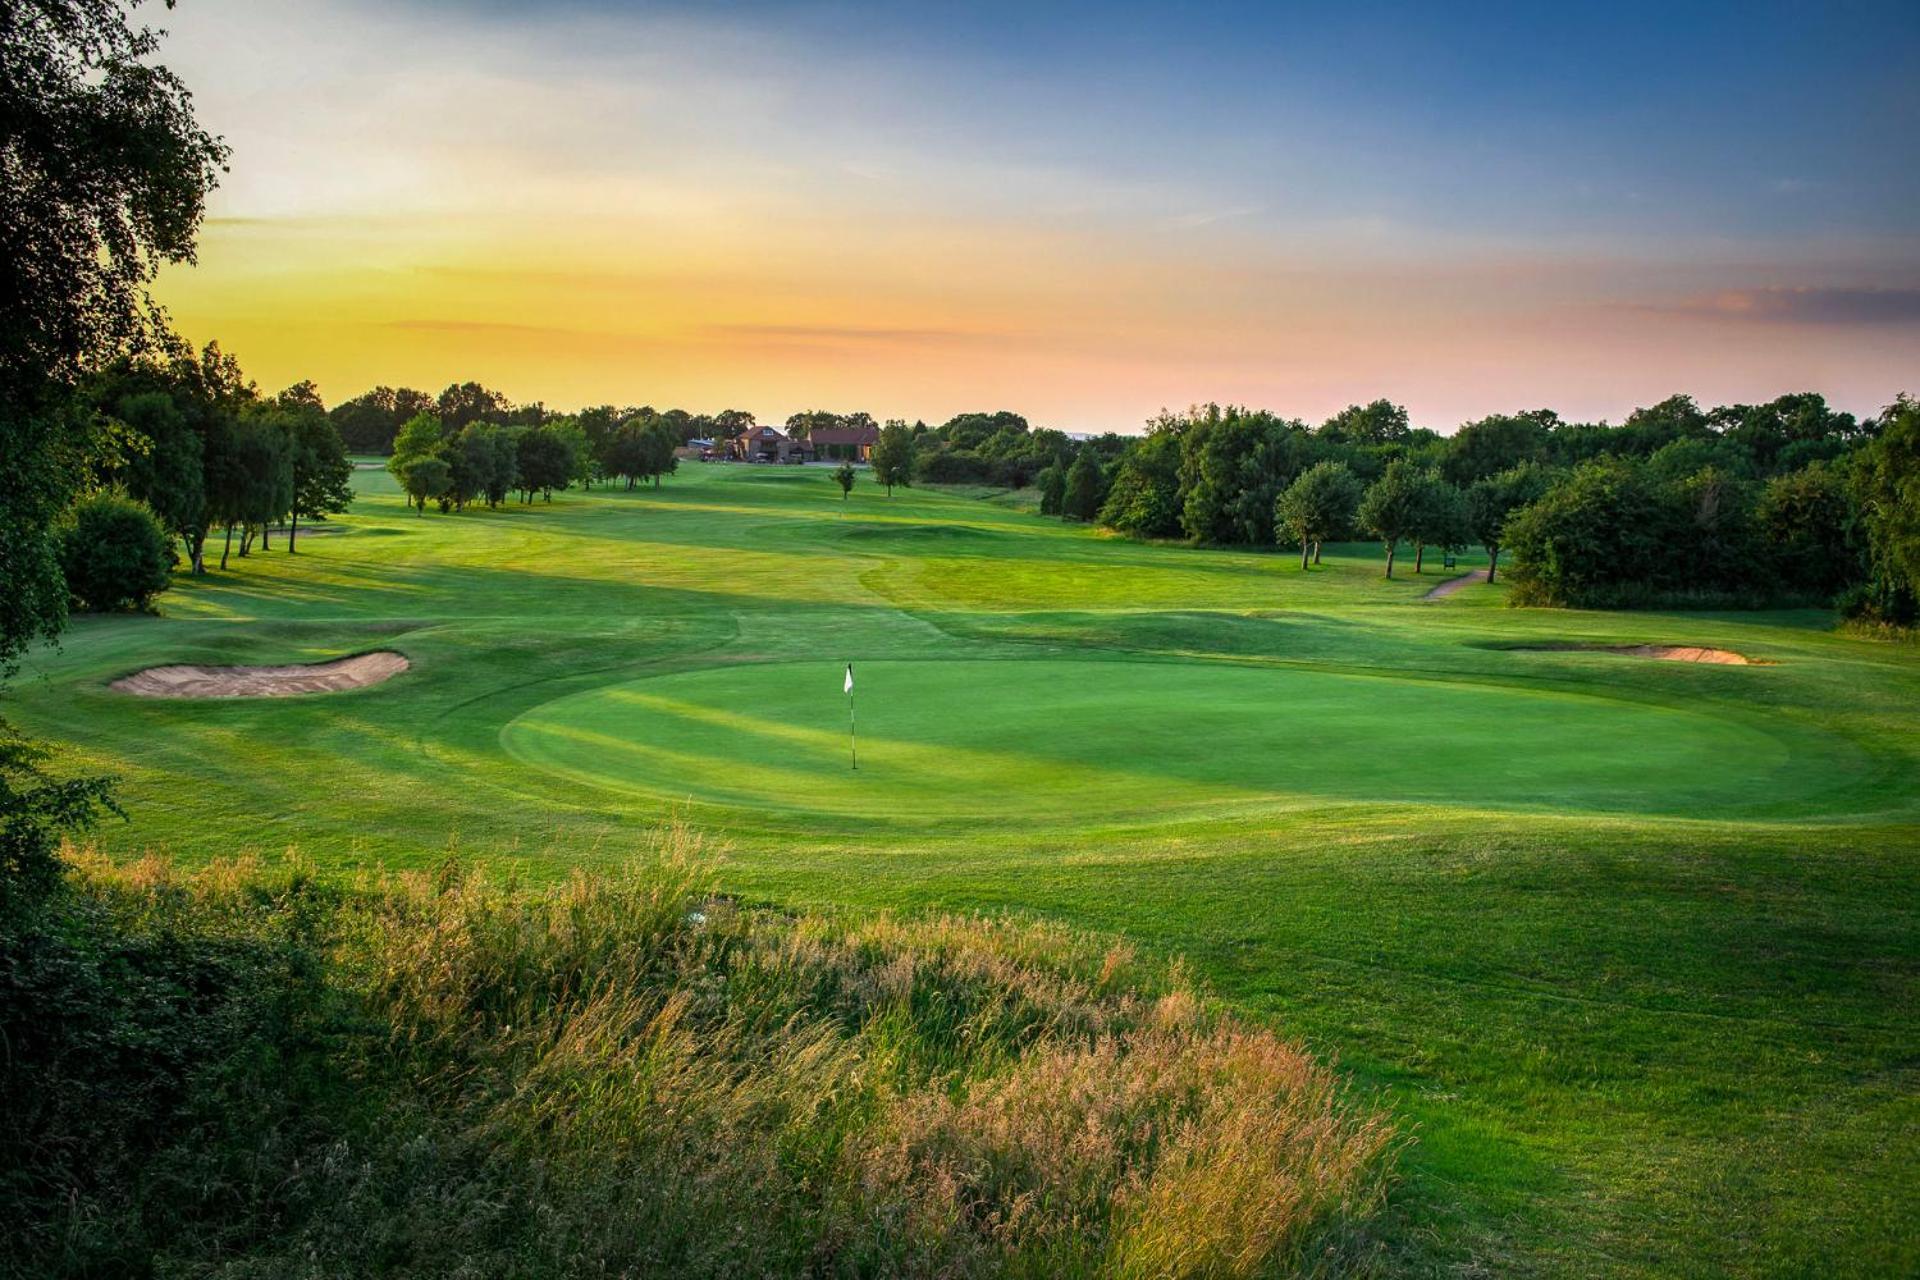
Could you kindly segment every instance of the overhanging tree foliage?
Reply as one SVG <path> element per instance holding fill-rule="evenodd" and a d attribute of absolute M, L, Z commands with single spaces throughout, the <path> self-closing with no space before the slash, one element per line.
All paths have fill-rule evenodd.
<path fill-rule="evenodd" d="M 216 182 L 227 150 L 195 122 L 188 93 L 176 76 L 152 62 L 157 36 L 128 22 L 130 6 L 117 0 L 12 0 L 0 21 L 0 257 L 0 511 L 0 678 L 12 673 L 28 642 L 58 634 L 67 600 L 50 534 L 83 475 L 92 416 L 73 409 L 68 394 L 85 369 L 120 349 L 143 346 L 160 325 L 144 291 L 162 263 L 190 261 L 207 194 Z"/>

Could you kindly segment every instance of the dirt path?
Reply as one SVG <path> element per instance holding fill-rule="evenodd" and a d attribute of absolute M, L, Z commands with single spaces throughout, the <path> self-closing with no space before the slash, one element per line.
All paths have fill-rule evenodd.
<path fill-rule="evenodd" d="M 217 698 L 285 696 L 340 691 L 378 684 L 407 669 L 409 660 L 394 651 L 380 651 L 317 664 L 272 666 L 220 666 L 174 665 L 148 668 L 112 682 L 109 688 L 138 696 L 169 698 Z"/>
<path fill-rule="evenodd" d="M 1423 595 L 1422 600 L 1436 600 L 1445 598 L 1473 583 L 1487 581 L 1490 572 L 1485 569 L 1479 569 L 1438 584 Z"/>

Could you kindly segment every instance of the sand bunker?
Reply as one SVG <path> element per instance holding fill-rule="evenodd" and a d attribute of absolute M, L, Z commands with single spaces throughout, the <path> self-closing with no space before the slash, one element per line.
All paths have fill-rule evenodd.
<path fill-rule="evenodd" d="M 1694 646 L 1652 645 L 1634 645 L 1606 646 L 1569 643 L 1520 647 L 1529 651 L 1591 652 L 1672 661 L 1714 664 L 1751 665 L 1755 661 L 1734 651 Z"/>
<path fill-rule="evenodd" d="M 113 681 L 109 687 L 117 691 L 147 697 L 176 698 L 223 698 L 288 696 L 341 691 L 379 684 L 408 669 L 408 658 L 394 651 L 379 651 L 316 664 L 268 666 L 226 666 L 170 665 L 149 668 Z"/>

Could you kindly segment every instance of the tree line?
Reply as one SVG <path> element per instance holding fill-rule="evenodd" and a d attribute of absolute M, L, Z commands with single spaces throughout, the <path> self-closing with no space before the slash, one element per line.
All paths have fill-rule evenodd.
<path fill-rule="evenodd" d="M 1321 543 L 1365 537 L 1382 543 L 1389 578 L 1404 547 L 1421 572 L 1427 551 L 1485 546 L 1494 578 L 1506 553 L 1518 602 L 1586 607 L 1729 606 L 1837 602 L 1851 614 L 1908 625 L 1915 619 L 1920 489 L 1915 401 L 1905 396 L 1865 421 L 1830 407 L 1819 394 L 1801 392 L 1761 404 L 1702 408 L 1683 395 L 1634 411 L 1622 424 L 1568 422 L 1549 410 L 1496 415 L 1465 424 L 1451 437 L 1411 426 L 1404 408 L 1383 400 L 1351 406 L 1316 426 L 1263 411 L 1208 405 L 1154 419 L 1144 437 L 1105 436 L 1063 449 L 1043 433 L 1027 432 L 1029 444 L 1053 458 L 1034 477 L 1043 513 L 1096 523 L 1127 535 L 1207 544 L 1299 547 L 1304 567 L 1317 562 Z M 1002 439 L 991 446 L 1001 458 L 1022 456 L 1018 443 Z"/>

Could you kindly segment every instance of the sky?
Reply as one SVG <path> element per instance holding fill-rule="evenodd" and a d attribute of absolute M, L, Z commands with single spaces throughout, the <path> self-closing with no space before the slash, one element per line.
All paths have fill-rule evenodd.
<path fill-rule="evenodd" d="M 1710 405 L 1818 389 L 1842 408 L 1869 414 L 1920 381 L 1920 4 L 1097 4 L 514 4 L 481 0 L 182 0 L 141 13 L 170 33 L 160 56 L 188 82 L 202 123 L 232 146 L 231 170 L 211 203 L 196 265 L 166 268 L 155 291 L 188 338 L 219 340 L 267 391 L 311 377 L 331 404 L 378 384 L 427 388 L 475 378 L 521 401 L 750 409 L 766 422 L 812 407 L 939 422 L 957 411 L 1010 409 L 1066 431 L 1138 430 L 1159 410 L 1215 400 L 1311 419 L 1385 395 L 1438 431 L 1493 412 L 1552 406 L 1570 419 L 1612 419 L 1681 390 Z"/>

